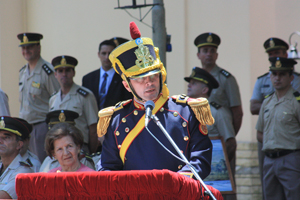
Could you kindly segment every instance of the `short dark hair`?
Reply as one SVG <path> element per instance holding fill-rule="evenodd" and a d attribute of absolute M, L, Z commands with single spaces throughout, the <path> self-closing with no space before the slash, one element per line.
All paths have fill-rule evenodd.
<path fill-rule="evenodd" d="M 116 48 L 116 44 L 111 40 L 106 40 L 102 41 L 99 45 L 98 52 L 100 52 L 102 46 L 105 45 L 109 45 L 114 47 L 115 48 Z"/>
<path fill-rule="evenodd" d="M 84 140 L 83 135 L 79 129 L 78 129 L 74 126 L 68 123 L 63 122 L 61 123 L 55 124 L 48 132 L 46 136 L 45 143 L 45 148 L 46 152 L 50 158 L 52 158 L 52 154 L 54 150 L 54 142 L 58 139 L 60 139 L 66 136 L 69 136 L 73 139 L 74 143 L 80 147 L 80 149 L 82 148 Z"/>

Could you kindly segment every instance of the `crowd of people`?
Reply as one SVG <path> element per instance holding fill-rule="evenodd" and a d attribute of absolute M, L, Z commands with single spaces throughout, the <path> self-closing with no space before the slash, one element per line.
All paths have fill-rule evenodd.
<path fill-rule="evenodd" d="M 231 73 L 217 65 L 218 47 L 221 43 L 220 37 L 214 33 L 203 33 L 196 37 L 194 41 L 201 67 L 193 67 L 190 77 L 182 77 L 188 84 L 187 94 L 170 96 L 166 83 L 167 73 L 159 57 L 159 52 L 150 38 L 142 37 L 136 25 L 131 22 L 130 27 L 132 41 L 117 36 L 101 42 L 97 51 L 102 67 L 82 77 L 82 87 L 73 81 L 78 63 L 77 59 L 69 55 L 59 55 L 52 59 L 51 63 L 44 60 L 41 56 L 41 45 L 42 33 L 22 33 L 17 35 L 24 58 L 28 62 L 19 72 L 20 117 L 10 117 L 8 98 L 0 89 L 0 150 L 1 162 L 0 177 L 3 183 L 0 187 L 0 198 L 17 198 L 15 190 L 15 177 L 17 173 L 47 172 L 130 170 L 168 169 L 180 173 L 189 173 L 193 176 L 189 167 L 193 167 L 199 176 L 204 180 L 211 172 L 212 147 L 210 137 L 219 136 L 224 140 L 227 157 L 234 180 L 237 142 L 235 138 L 241 127 L 243 115 L 241 98 L 237 81 Z M 295 61 L 287 58 L 288 44 L 279 38 L 269 38 L 263 45 L 268 55 L 271 65 L 268 72 L 257 79 L 251 99 L 250 113 L 259 116 L 256 128 L 257 132 L 260 172 L 265 199 L 297 199 L 300 191 L 300 184 L 296 183 L 300 175 L 299 171 L 300 143 L 300 76 L 294 70 Z M 166 149 L 175 154 L 178 154 L 153 120 L 145 122 L 145 104 L 151 100 L 154 105 L 152 112 L 158 119 L 190 163 L 190 165 L 171 155 Z M 224 199 L 237 199 L 235 194 L 223 195 Z"/>

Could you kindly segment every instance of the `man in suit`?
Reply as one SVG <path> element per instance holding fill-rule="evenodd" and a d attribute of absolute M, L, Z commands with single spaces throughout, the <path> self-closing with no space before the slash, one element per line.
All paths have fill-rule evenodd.
<path fill-rule="evenodd" d="M 109 106 L 113 106 L 119 102 L 129 99 L 132 99 L 132 94 L 127 91 L 123 86 L 121 77 L 117 74 L 115 72 L 109 59 L 109 55 L 113 50 L 114 48 L 128 40 L 120 37 L 116 37 L 109 40 L 105 40 L 100 43 L 99 47 L 98 56 L 100 60 L 101 64 L 100 68 L 96 70 L 91 72 L 83 77 L 82 82 L 82 86 L 83 86 L 91 90 L 94 94 L 97 100 L 98 110 Z"/>

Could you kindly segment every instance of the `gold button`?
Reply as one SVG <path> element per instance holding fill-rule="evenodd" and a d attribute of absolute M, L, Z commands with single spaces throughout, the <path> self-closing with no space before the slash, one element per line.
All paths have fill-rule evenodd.
<path fill-rule="evenodd" d="M 160 110 L 160 112 L 163 112 L 164 110 L 163 106 Z"/>
<path fill-rule="evenodd" d="M 119 150 L 121 147 L 121 145 L 118 145 Z"/>
<path fill-rule="evenodd" d="M 182 167 L 182 165 L 180 165 L 179 164 L 178 169 L 181 169 Z"/>
<path fill-rule="evenodd" d="M 174 112 L 173 114 L 176 118 L 178 116 L 178 112 Z"/>
<path fill-rule="evenodd" d="M 188 126 L 187 125 L 187 122 L 183 122 L 182 125 L 184 127 Z"/>
<path fill-rule="evenodd" d="M 136 109 L 133 114 L 136 115 L 138 115 L 138 111 Z"/>
<path fill-rule="evenodd" d="M 188 141 L 189 139 L 188 135 L 187 137 L 186 135 L 184 138 L 184 141 Z"/>
<path fill-rule="evenodd" d="M 116 131 L 115 135 L 118 136 L 120 135 L 119 131 Z"/>
<path fill-rule="evenodd" d="M 127 133 L 128 133 L 130 129 L 127 127 L 125 129 L 126 134 Z"/>
<path fill-rule="evenodd" d="M 122 122 L 125 123 L 126 122 L 126 118 L 122 118 Z"/>

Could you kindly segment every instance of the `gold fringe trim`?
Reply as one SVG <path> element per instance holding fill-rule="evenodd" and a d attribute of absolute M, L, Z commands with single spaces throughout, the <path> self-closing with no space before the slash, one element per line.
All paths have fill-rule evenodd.
<path fill-rule="evenodd" d="M 111 118 L 114 112 L 114 106 L 110 106 L 112 107 L 108 107 L 99 111 L 98 115 L 99 119 L 97 126 L 97 131 L 98 137 L 100 137 L 104 136 L 107 132 L 108 127 L 110 123 Z"/>
<path fill-rule="evenodd" d="M 190 98 L 188 101 L 188 105 L 190 106 L 199 122 L 202 124 L 200 125 L 213 125 L 215 121 L 212 115 L 211 114 L 210 106 L 207 99 L 205 98 L 200 98 L 194 99 Z"/>

